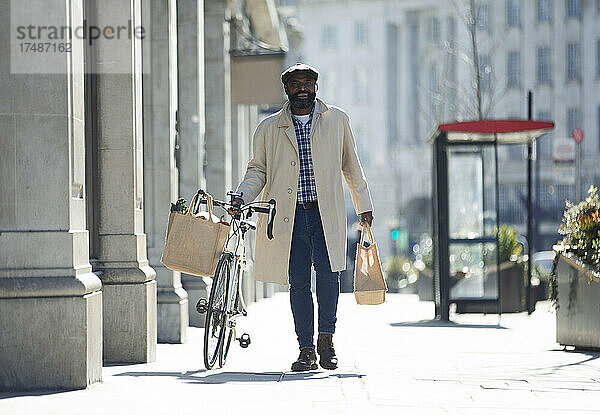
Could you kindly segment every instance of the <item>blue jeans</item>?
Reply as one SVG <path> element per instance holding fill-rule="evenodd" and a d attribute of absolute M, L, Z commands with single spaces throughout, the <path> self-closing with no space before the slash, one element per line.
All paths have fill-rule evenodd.
<path fill-rule="evenodd" d="M 295 216 L 291 247 L 289 267 L 290 300 L 296 332 L 300 348 L 314 347 L 314 311 L 313 298 L 311 290 L 311 265 L 314 265 L 316 273 L 316 289 L 318 308 L 318 333 L 333 334 L 335 330 L 336 316 L 339 293 L 340 272 L 332 272 L 324 236 L 320 213 L 317 207 L 307 210 L 297 206 Z"/>

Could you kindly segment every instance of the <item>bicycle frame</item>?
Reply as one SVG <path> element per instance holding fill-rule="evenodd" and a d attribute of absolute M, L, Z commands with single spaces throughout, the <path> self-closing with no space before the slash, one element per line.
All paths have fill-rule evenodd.
<path fill-rule="evenodd" d="M 244 244 L 245 238 L 245 232 L 238 228 L 238 232 L 234 231 L 234 235 L 236 238 L 235 248 L 232 252 L 226 249 L 224 253 L 229 254 L 231 258 L 231 264 L 230 273 L 228 277 L 229 280 L 227 297 L 226 312 L 228 316 L 228 323 L 231 327 L 235 327 L 235 318 L 245 312 L 245 303 L 242 290 L 242 280 L 244 272 L 246 268 L 246 248 Z M 236 294 L 239 299 L 242 310 L 236 309 Z"/>

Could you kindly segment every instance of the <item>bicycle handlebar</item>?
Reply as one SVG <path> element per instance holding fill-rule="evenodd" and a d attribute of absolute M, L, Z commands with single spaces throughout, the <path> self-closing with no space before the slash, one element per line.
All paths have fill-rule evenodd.
<path fill-rule="evenodd" d="M 263 213 L 268 214 L 267 235 L 269 239 L 273 239 L 273 224 L 276 213 L 276 201 L 272 198 L 269 202 L 269 208 L 252 207 L 253 210 L 259 213 Z M 264 203 L 266 202 L 261 202 Z"/>
<path fill-rule="evenodd" d="M 270 240 L 273 239 L 273 226 L 276 213 L 276 201 L 272 199 L 267 202 L 263 201 L 249 203 L 238 207 L 241 213 L 248 211 L 254 211 L 258 213 L 268 214 L 267 235 Z M 229 208 L 235 206 L 231 203 L 213 199 L 213 205 L 227 210 Z M 207 194 L 199 188 L 198 195 L 203 197 L 198 203 L 201 204 L 207 204 L 207 200 L 204 196 Z M 269 207 L 254 206 L 258 204 L 269 204 Z M 234 193 L 230 192 L 230 197 L 241 196 Z M 196 214 L 198 209 L 197 207 L 193 213 Z"/>

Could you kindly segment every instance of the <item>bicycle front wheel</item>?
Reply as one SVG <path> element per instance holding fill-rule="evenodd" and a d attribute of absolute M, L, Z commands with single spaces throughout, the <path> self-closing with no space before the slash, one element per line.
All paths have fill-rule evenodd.
<path fill-rule="evenodd" d="M 219 263 L 216 270 L 212 285 L 206 314 L 204 340 L 204 359 L 205 367 L 209 370 L 214 366 L 218 358 L 225 336 L 225 328 L 227 324 L 226 297 L 226 290 L 228 283 L 231 260 L 229 254 L 223 254 L 220 259 Z"/>
<path fill-rule="evenodd" d="M 237 271 L 232 278 L 229 279 L 226 286 L 227 294 L 226 304 L 233 303 L 230 309 L 233 310 L 234 316 L 237 313 L 239 301 L 239 293 L 240 271 L 239 266 Z M 235 340 L 235 328 L 231 327 L 225 327 L 225 333 L 224 331 L 222 350 L 219 359 L 219 366 L 223 367 L 226 361 L 232 341 Z M 228 297 L 230 292 L 233 296 L 233 301 Z M 232 289 L 228 286 L 232 283 Z"/>

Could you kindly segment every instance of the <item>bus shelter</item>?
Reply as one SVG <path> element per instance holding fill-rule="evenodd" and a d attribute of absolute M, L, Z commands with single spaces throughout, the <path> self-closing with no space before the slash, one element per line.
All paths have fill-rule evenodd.
<path fill-rule="evenodd" d="M 533 145 L 536 139 L 553 129 L 554 123 L 550 122 L 526 120 L 483 120 L 439 125 L 431 140 L 433 145 L 433 195 L 434 289 L 436 319 L 448 321 L 450 304 L 466 306 L 475 304 L 485 306 L 480 309 L 501 314 L 502 285 L 501 281 L 498 230 L 501 225 L 499 221 L 499 176 L 503 168 L 498 163 L 498 146 L 510 144 L 528 144 L 527 208 L 528 276 L 526 283 L 526 306 L 528 311 L 532 312 L 531 286 L 532 226 L 531 197 L 532 193 L 531 166 L 533 158 Z"/>

